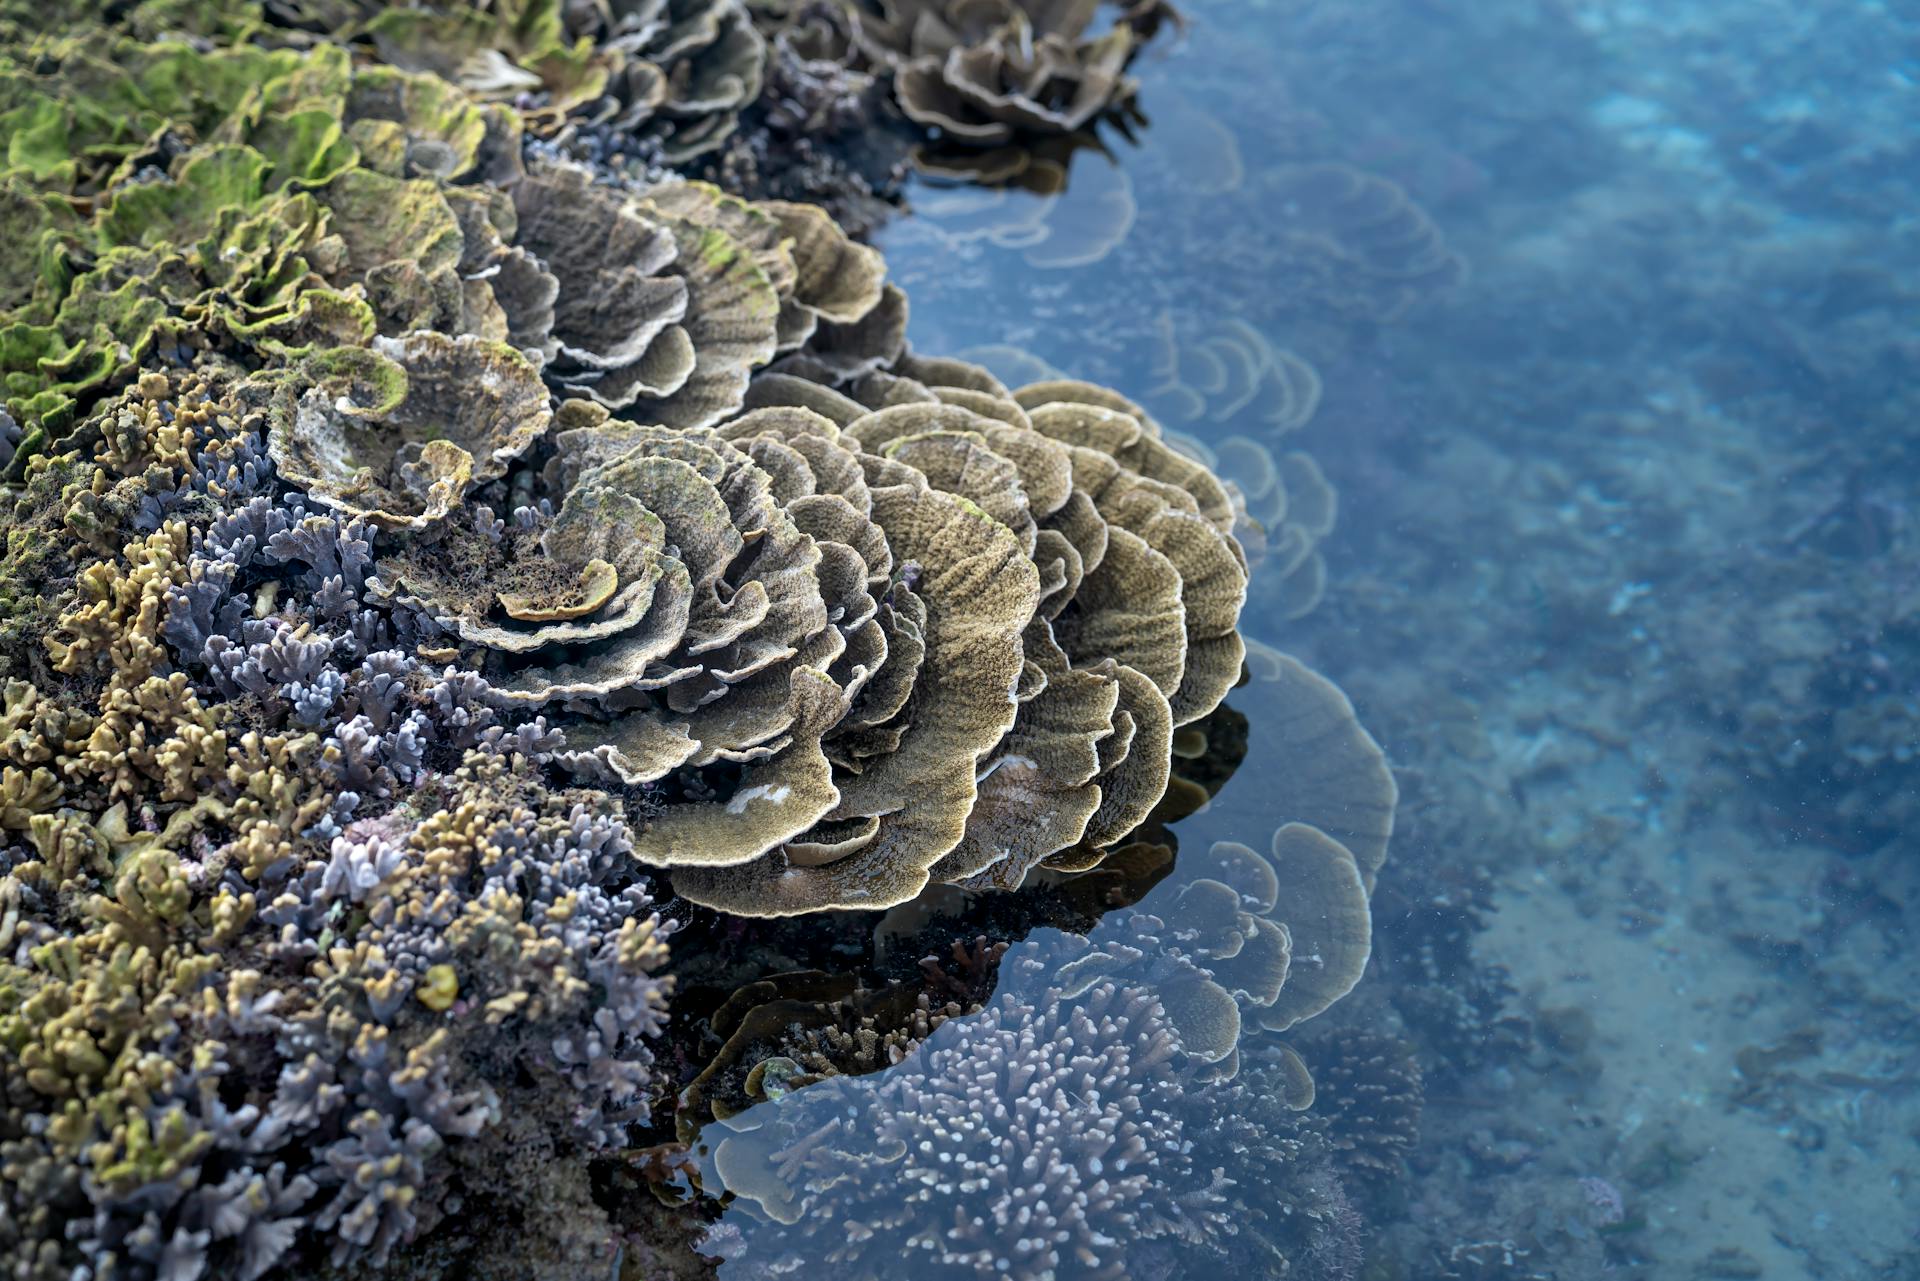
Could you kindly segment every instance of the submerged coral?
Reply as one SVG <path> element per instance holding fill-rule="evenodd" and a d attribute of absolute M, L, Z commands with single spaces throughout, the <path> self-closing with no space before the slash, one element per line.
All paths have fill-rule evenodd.
<path fill-rule="evenodd" d="M 1278 346 L 1252 326 L 1233 317 L 1215 318 L 1191 333 L 1177 325 L 1171 312 L 1163 312 L 1157 323 L 1158 350 L 1151 372 L 1158 383 L 1143 399 L 1165 422 L 1181 427 L 1202 423 L 1256 424 L 1277 436 L 1298 430 L 1312 419 L 1322 395 L 1321 377 L 1308 361 Z"/>
<path fill-rule="evenodd" d="M 1201 1086 L 1179 1027 L 1154 991 L 1106 978 L 1071 993 L 1045 981 L 1059 959 L 1044 946 L 1026 948 L 1003 961 L 1003 992 L 983 1012 L 946 1020 L 881 1077 L 833 1077 L 786 1094 L 703 1130 L 696 1153 L 704 1183 L 735 1198 L 702 1248 L 725 1259 L 728 1276 L 787 1276 L 800 1267 L 828 1266 L 860 1281 L 893 1273 L 903 1258 L 934 1277 L 1108 1277 L 1174 1274 L 1232 1257 L 1257 1261 L 1249 1275 L 1288 1275 L 1289 1257 L 1352 1257 L 1356 1225 L 1317 1135 L 1298 1120 L 1259 1069 L 1231 1087 Z"/>
<path fill-rule="evenodd" d="M 805 52 L 810 61 L 889 80 L 901 111 L 929 135 L 919 158 L 930 171 L 1002 180 L 1028 167 L 1032 145 L 1083 132 L 1100 118 L 1130 108 L 1138 86 L 1125 72 L 1145 40 L 1172 15 L 1171 6 L 1156 2 L 1130 6 L 1100 35 L 1089 34 L 1102 7 L 1100 0 L 1049 3 L 1003 0 L 834 0 L 833 6 L 800 6 L 779 25 L 775 39 Z"/>
<path fill-rule="evenodd" d="M 1278 454 L 1258 439 L 1231 434 L 1212 445 L 1182 432 L 1168 435 L 1172 444 L 1217 474 L 1234 478 L 1226 482 L 1236 507 L 1235 536 L 1246 551 L 1250 568 L 1250 598 L 1269 616 L 1292 622 L 1308 615 L 1320 604 L 1326 589 L 1327 569 L 1320 545 L 1333 533 L 1338 513 L 1338 496 L 1312 455 L 1297 449 Z"/>
<path fill-rule="evenodd" d="M 1150 996 L 1108 984 L 1070 1004 L 1046 993 L 1033 1006 L 1003 995 L 983 1017 L 949 1021 L 884 1078 L 834 1078 L 710 1128 L 703 1138 L 715 1182 L 739 1198 L 707 1248 L 727 1257 L 730 1275 L 780 1275 L 799 1264 L 824 1264 L 855 1279 L 887 1275 L 906 1257 L 938 1276 L 1125 1276 L 1127 1252 L 1137 1243 L 1170 1235 L 1196 1241 L 1225 1218 L 1223 1195 L 1195 1178 L 1176 1118 L 1182 1095 L 1178 1037 Z M 1195 1185 L 1205 1190 L 1194 1205 L 1181 1200 Z"/>

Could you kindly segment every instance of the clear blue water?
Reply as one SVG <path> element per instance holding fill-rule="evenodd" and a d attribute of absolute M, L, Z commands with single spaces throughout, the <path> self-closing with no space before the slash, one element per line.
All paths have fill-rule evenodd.
<path fill-rule="evenodd" d="M 1256 744 L 1207 811 L 1176 824 L 1180 866 L 1083 940 L 1043 930 L 985 1011 L 953 1020 L 895 1069 L 790 1095 L 705 1136 L 709 1157 L 786 1151 L 787 1202 L 742 1197 L 722 1220 L 730 1277 L 872 1271 L 861 1233 L 921 1215 L 949 1226 L 913 1240 L 899 1268 L 923 1276 L 1871 1278 L 1920 1276 L 1910 1178 L 1920 1162 L 1920 1025 L 1912 1010 L 1920 638 L 1913 510 L 1920 18 L 1895 6 L 1206 2 L 1138 64 L 1145 127 L 1074 156 L 1063 195 L 917 185 L 913 213 L 881 234 L 922 350 L 972 355 L 1015 383 L 1060 373 L 1119 386 L 1243 489 L 1260 544 L 1246 631 L 1339 682 L 1392 762 L 1401 792 L 1397 831 L 1373 896 L 1373 962 L 1349 998 L 1283 1032 L 1245 1031 L 1233 1080 L 1220 1065 L 1167 1082 L 1094 974 L 1184 997 L 1174 961 L 1206 929 L 1189 918 L 1217 840 L 1268 850 L 1299 760 Z M 1229 701 L 1257 725 L 1274 709 L 1257 681 Z M 1319 1099 L 1296 1113 L 1297 1064 L 1320 1079 Z"/>

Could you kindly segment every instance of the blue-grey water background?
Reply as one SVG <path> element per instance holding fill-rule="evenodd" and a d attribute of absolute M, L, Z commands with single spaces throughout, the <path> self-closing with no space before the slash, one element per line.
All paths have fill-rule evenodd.
<path fill-rule="evenodd" d="M 1245 630 L 1337 679 L 1392 759 L 1403 792 L 1399 828 L 1376 901 L 1376 965 L 1328 1034 L 1387 1033 L 1419 1048 L 1427 1101 L 1406 1177 L 1374 1199 L 1363 1277 L 1920 1278 L 1920 1089 L 1913 922 L 1920 895 L 1912 842 L 1920 799 L 1920 574 L 1914 518 L 1920 303 L 1920 13 L 1892 5 L 1372 0 L 1197 0 L 1190 28 L 1137 63 L 1146 125 L 1073 158 L 1064 196 L 919 186 L 915 211 L 879 237 L 914 302 L 911 335 L 923 349 L 1006 362 L 1014 346 L 1061 372 L 1117 385 L 1208 449 L 1245 489 L 1270 485 L 1237 437 L 1310 456 L 1338 496 L 1338 519 L 1306 558 L 1274 554 L 1257 570 Z M 1364 236 L 1297 198 L 1302 175 L 1384 179 L 1433 224 L 1421 254 L 1341 275 L 1314 271 L 1292 232 Z M 1285 433 L 1287 386 L 1222 409 L 1207 343 L 1250 344 L 1275 370 L 1317 369 L 1323 394 L 1310 420 Z M 1261 842 L 1261 832 L 1211 830 L 1203 814 L 1182 835 Z M 1229 788 L 1259 789 L 1260 761 L 1250 760 Z M 1045 370 L 1030 360 L 1005 369 L 1015 383 Z"/>

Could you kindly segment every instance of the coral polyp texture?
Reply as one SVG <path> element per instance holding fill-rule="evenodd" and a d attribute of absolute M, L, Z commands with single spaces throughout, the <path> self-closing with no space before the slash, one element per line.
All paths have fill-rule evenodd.
<path fill-rule="evenodd" d="M 67 6 L 57 35 L 0 11 L 0 511 L 0 1271 L 26 1281 L 403 1275 L 606 1276 L 626 1256 L 606 1174 L 662 1133 L 661 1109 L 714 1053 L 668 1017 L 680 956 L 723 931 L 778 938 L 780 916 L 908 904 L 932 885 L 974 902 L 1089 873 L 1164 875 L 1172 765 L 1243 677 L 1249 536 L 1280 510 L 1175 447 L 1145 408 L 1097 385 L 1051 377 L 1010 386 L 977 365 L 915 352 L 885 262 L 814 204 L 744 199 L 676 169 L 720 144 L 761 91 L 765 41 L 738 0 L 381 6 L 346 0 Z M 1349 707 L 1307 682 L 1294 711 L 1324 729 L 1334 794 L 1288 796 L 1294 822 L 1261 848 L 1215 846 L 1177 909 L 1018 963 L 1038 998 L 980 1021 L 1006 943 L 984 939 L 868 1045 L 816 1045 L 807 1070 L 917 1055 L 933 1098 L 974 1099 L 1043 1037 L 1109 1038 L 1112 1054 L 1033 1078 L 1104 1100 L 1065 1118 L 1020 1112 L 1044 1188 L 982 1148 L 968 1157 L 1019 1213 L 1060 1213 L 1059 1229 L 1026 1246 L 961 1232 L 938 1247 L 956 1267 L 1120 1266 L 1133 1241 L 1217 1242 L 1236 1230 L 1216 1171 L 1164 1116 L 1186 1086 L 1232 1079 L 1244 1036 L 1283 1030 L 1341 996 L 1367 960 L 1370 879 L 1384 849 L 1383 797 Z M 1072 130 L 1132 92 L 1121 68 L 1162 7 L 1137 4 L 1089 43 L 1090 4 L 818 9 L 955 134 L 983 144 Z M 1067 1210 L 1046 1198 L 1098 1172 L 1095 1139 L 1140 1166 Z M 798 1077 L 742 1039 L 747 1098 L 797 1093 Z M 887 1120 L 888 1162 L 917 1161 L 925 1116 Z M 1288 472 L 1286 527 L 1327 528 Z M 814 1193 L 803 1183 L 756 1191 L 775 1217 Z M 830 1145 L 786 1164 L 840 1180 Z M 1234 1150 L 1306 1142 L 1273 1129 Z M 800 25 L 781 47 L 818 53 Z"/>

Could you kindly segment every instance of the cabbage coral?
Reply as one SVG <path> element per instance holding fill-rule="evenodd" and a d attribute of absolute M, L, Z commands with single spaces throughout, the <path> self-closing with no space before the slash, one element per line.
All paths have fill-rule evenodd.
<path fill-rule="evenodd" d="M 759 41 L 736 0 L 381 7 L 329 0 L 173 7 L 155 0 L 28 45 L 1 16 L 0 113 L 10 131 L 0 181 L 0 463 L 8 480 L 0 597 L 0 1261 L 21 1278 L 363 1275 L 474 1249 L 519 1275 L 586 1275 L 609 1264 L 615 1235 L 588 1170 L 643 1140 L 684 1056 L 657 1059 L 674 984 L 659 894 L 746 918 L 903 904 L 934 882 L 985 892 L 1096 866 L 1162 808 L 1177 735 L 1214 711 L 1242 674 L 1247 562 L 1234 495 L 1129 400 L 1057 378 L 1012 389 L 978 367 L 909 350 L 906 301 L 880 260 L 811 204 L 743 200 L 707 183 L 576 163 L 596 127 L 645 140 L 653 160 L 681 159 L 717 142 L 758 86 Z M 1365 887 L 1378 853 L 1292 833 L 1260 865 L 1302 890 L 1256 903 L 1228 870 L 1163 953 L 1186 987 L 1096 950 L 1055 958 L 1058 1029 L 1124 1032 L 1148 1095 L 1233 1065 L 1226 1010 L 1284 1025 L 1338 997 L 1365 957 Z M 1115 1230 L 1205 1235 L 1211 1211 L 1167 1202 L 1150 1217 L 1111 1197 L 1071 1229 L 1090 1252 Z M 1284 936 L 1316 949 L 1325 973 L 1286 978 Z M 522 1195 L 535 1181 L 578 1214 L 545 1216 Z M 1060 1172 L 1080 1157 L 1079 1120 L 1055 1137 Z M 1187 999 L 1211 983 L 1213 1028 Z"/>
<path fill-rule="evenodd" d="M 594 0 L 567 4 L 557 0 L 517 0 L 504 6 L 463 0 L 418 6 L 391 6 L 355 1 L 366 20 L 349 33 L 368 41 L 386 63 L 439 75 L 484 98 L 537 94 L 536 121 L 544 116 L 556 124 L 570 114 L 646 140 L 659 161 L 679 165 L 717 146 L 735 128 L 739 110 L 754 100 L 760 88 L 766 48 L 741 0 Z"/>
<path fill-rule="evenodd" d="M 528 492 L 541 512 L 510 531 L 462 521 L 377 563 L 378 591 L 450 637 L 504 700 L 528 709 L 563 706 L 572 766 L 645 791 L 655 811 L 637 855 L 673 871 L 678 893 L 729 911 L 760 915 L 888 905 L 910 898 L 930 879 L 1017 884 L 1034 864 L 1071 847 L 1109 847 L 1141 823 L 1166 786 L 1171 731 L 1216 707 L 1240 672 L 1237 614 L 1247 581 L 1224 490 L 1103 392 L 1080 384 L 1042 384 L 1011 394 L 977 368 L 902 355 L 871 369 L 833 332 L 790 362 L 787 370 L 866 369 L 847 387 L 891 402 L 876 410 L 793 371 L 770 374 L 748 392 L 752 408 L 705 432 L 633 425 L 578 401 L 561 408 L 550 458 Z"/>
<path fill-rule="evenodd" d="M 516 103 L 533 129 L 546 134 L 571 126 L 616 133 L 650 164 L 682 165 L 719 145 L 737 127 L 738 115 L 760 92 L 767 49 L 742 0 L 507 0 L 442 0 L 429 4 L 390 5 L 371 0 L 156 0 L 107 4 L 94 0 L 55 0 L 53 10 L 9 0 L 0 6 L 0 27 L 26 34 L 94 29 L 106 24 L 142 41 L 191 35 L 231 53 L 244 48 L 291 49 L 341 44 L 397 69 L 426 73 L 481 100 Z"/>
<path fill-rule="evenodd" d="M 940 153 L 976 153 L 961 164 L 989 164 L 1006 173 L 1021 167 L 1021 147 L 1079 132 L 1103 116 L 1129 107 L 1138 87 L 1125 71 L 1147 36 L 1171 14 L 1171 7 L 1154 1 L 1129 7 L 1102 35 L 1089 34 L 1103 5 L 1097 0 L 837 0 L 837 14 L 801 9 L 778 32 L 811 58 L 891 77 L 896 101 L 909 119 L 936 136 Z M 998 153 L 1002 160 L 982 161 L 986 152 Z"/>

